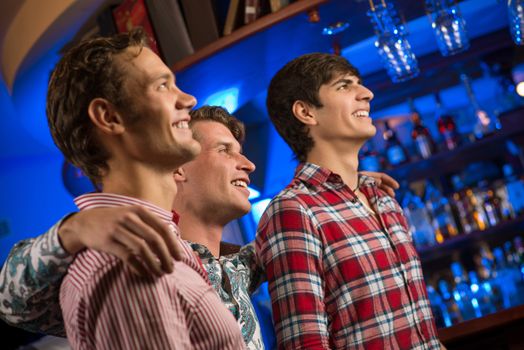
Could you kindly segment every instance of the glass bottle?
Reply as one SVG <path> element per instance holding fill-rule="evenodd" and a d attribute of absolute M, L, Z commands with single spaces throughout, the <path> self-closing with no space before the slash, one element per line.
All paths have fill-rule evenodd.
<path fill-rule="evenodd" d="M 409 224 L 415 246 L 420 249 L 426 247 L 435 245 L 436 242 L 435 237 L 429 216 L 422 200 L 407 187 L 402 202 L 402 206 L 404 210 L 404 214 L 406 217 Z"/>
<path fill-rule="evenodd" d="M 487 136 L 493 134 L 497 130 L 501 128 L 500 121 L 495 116 L 491 115 L 485 110 L 481 108 L 472 89 L 471 84 L 469 77 L 465 74 L 461 74 L 460 77 L 466 90 L 469 100 L 475 116 L 476 120 L 473 130 L 473 133 L 476 139 L 480 139 Z"/>
<path fill-rule="evenodd" d="M 477 199 L 472 189 L 465 186 L 458 175 L 453 175 L 452 181 L 455 191 L 452 196 L 454 206 L 457 212 L 457 216 L 464 233 L 469 233 L 475 230 L 485 230 L 487 227 L 487 221 L 484 212 Z"/>
<path fill-rule="evenodd" d="M 420 113 L 416 110 L 413 99 L 409 98 L 409 103 L 411 115 L 411 120 L 413 124 L 413 127 L 411 135 L 415 145 L 418 154 L 424 159 L 431 157 L 435 152 L 436 147 L 434 141 L 428 128 L 424 126 L 422 122 Z"/>
<path fill-rule="evenodd" d="M 443 279 L 438 282 L 438 286 L 440 294 L 445 304 L 452 324 L 456 324 L 463 321 L 464 319 L 461 313 L 457 303 L 452 295 L 448 282 Z"/>
<path fill-rule="evenodd" d="M 452 321 L 450 315 L 442 297 L 439 294 L 431 285 L 427 285 L 427 289 L 428 297 L 437 328 L 449 327 L 452 325 Z"/>
<path fill-rule="evenodd" d="M 489 188 L 486 181 L 480 181 L 479 186 L 483 191 L 483 202 L 482 207 L 484 210 L 487 221 L 491 227 L 498 225 L 503 220 L 502 211 L 502 200 L 493 190 Z"/>
<path fill-rule="evenodd" d="M 460 143 L 460 136 L 458 133 L 457 127 L 453 117 L 445 111 L 442 105 L 439 93 L 435 93 L 434 95 L 436 103 L 436 117 L 438 129 L 441 136 L 443 140 L 443 148 L 447 150 L 452 150 L 456 148 Z"/>
<path fill-rule="evenodd" d="M 451 264 L 451 271 L 454 277 L 455 287 L 453 291 L 453 296 L 461 312 L 463 319 L 467 320 L 482 316 L 478 302 L 473 296 L 471 289 L 466 280 L 464 274 L 461 263 L 455 262 Z"/>
<path fill-rule="evenodd" d="M 441 243 L 445 240 L 455 236 L 459 233 L 454 219 L 448 199 L 442 195 L 435 185 L 428 181 L 426 187 L 424 201 L 430 215 L 433 228 L 435 231 L 436 242 Z"/>
<path fill-rule="evenodd" d="M 407 153 L 403 145 L 399 141 L 395 131 L 391 128 L 388 121 L 384 121 L 385 129 L 383 137 L 386 142 L 386 155 L 388 162 L 392 167 L 400 165 L 408 162 L 409 158 Z"/>
<path fill-rule="evenodd" d="M 503 304 L 503 308 L 509 308 L 518 305 L 520 302 L 520 298 L 518 294 L 516 273 L 513 268 L 506 263 L 505 256 L 503 251 L 500 247 L 496 247 L 498 248 L 493 249 L 493 254 L 495 258 L 495 262 L 496 266 L 494 276 L 494 283 L 496 283 L 502 294 Z"/>
<path fill-rule="evenodd" d="M 490 282 L 485 280 L 483 281 L 479 280 L 477 273 L 474 271 L 469 271 L 468 275 L 470 283 L 470 288 L 473 294 L 474 299 L 477 301 L 480 311 L 483 316 L 493 313 L 497 311 L 496 306 L 494 302 L 494 296 L 493 289 Z"/>
<path fill-rule="evenodd" d="M 508 200 L 516 216 L 522 215 L 524 212 L 524 182 L 515 175 L 513 168 L 510 164 L 505 164 L 503 167 L 503 171 L 505 179 L 506 184 L 505 185 L 508 195 Z"/>

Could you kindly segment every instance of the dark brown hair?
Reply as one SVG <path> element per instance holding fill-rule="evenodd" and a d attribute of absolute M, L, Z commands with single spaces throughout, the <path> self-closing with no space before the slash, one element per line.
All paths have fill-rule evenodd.
<path fill-rule="evenodd" d="M 314 146 L 314 141 L 309 134 L 306 126 L 295 117 L 292 110 L 293 104 L 298 100 L 321 109 L 322 104 L 319 98 L 319 88 L 333 79 L 336 74 L 344 74 L 349 73 L 360 78 L 359 71 L 344 58 L 333 54 L 314 53 L 301 56 L 291 61 L 278 71 L 271 81 L 268 90 L 266 104 L 269 115 L 277 131 L 290 147 L 299 161 L 305 161 L 308 154 Z"/>
<path fill-rule="evenodd" d="M 108 154 L 99 143 L 94 134 L 94 127 L 88 115 L 88 107 L 91 101 L 96 98 L 103 98 L 109 101 L 118 109 L 124 110 L 129 101 L 129 97 L 124 88 L 125 77 L 125 70 L 121 62 L 116 62 L 115 57 L 125 52 L 128 47 L 138 47 L 138 54 L 145 44 L 145 36 L 142 30 L 135 30 L 129 33 L 121 34 L 110 37 L 101 37 L 81 42 L 66 53 L 60 60 L 52 73 L 48 88 L 46 112 L 49 126 L 54 141 L 69 162 L 80 168 L 96 185 L 100 182 L 102 171 L 107 169 Z"/>
<path fill-rule="evenodd" d="M 191 118 L 190 125 L 200 121 L 212 121 L 220 123 L 227 127 L 231 132 L 237 141 L 242 144 L 245 138 L 245 129 L 244 124 L 232 115 L 225 109 L 219 106 L 203 106 L 199 108 L 191 111 L 190 114 Z"/>

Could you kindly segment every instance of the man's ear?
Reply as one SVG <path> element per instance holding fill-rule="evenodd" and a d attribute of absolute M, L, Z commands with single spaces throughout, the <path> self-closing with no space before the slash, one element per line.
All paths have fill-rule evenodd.
<path fill-rule="evenodd" d="M 315 108 L 307 103 L 303 101 L 298 100 L 294 102 L 292 107 L 292 111 L 295 117 L 305 125 L 317 125 L 317 121 L 315 117 Z"/>
<path fill-rule="evenodd" d="M 121 115 L 117 112 L 113 104 L 107 100 L 103 98 L 94 98 L 90 103 L 88 107 L 88 113 L 91 120 L 100 131 L 107 134 L 118 134 L 122 133 L 125 129 Z"/>
<path fill-rule="evenodd" d="M 175 181 L 180 182 L 185 182 L 187 179 L 183 167 L 179 167 L 174 173 L 174 177 Z"/>

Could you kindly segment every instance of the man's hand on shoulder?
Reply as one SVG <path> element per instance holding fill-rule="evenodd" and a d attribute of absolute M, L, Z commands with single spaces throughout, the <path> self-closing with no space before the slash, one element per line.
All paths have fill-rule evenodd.
<path fill-rule="evenodd" d="M 98 208 L 79 212 L 66 219 L 58 229 L 58 235 L 64 249 L 73 255 L 86 248 L 104 252 L 114 255 L 126 263 L 132 271 L 139 275 L 144 276 L 154 273 L 159 276 L 173 271 L 173 258 L 179 260 L 183 257 L 183 252 L 177 237 L 172 233 L 164 222 L 148 210 L 139 206 L 128 206 L 126 207 Z"/>
<path fill-rule="evenodd" d="M 395 197 L 395 190 L 399 188 L 399 183 L 393 178 L 386 173 L 378 172 L 365 171 L 361 171 L 360 174 L 368 176 L 373 177 L 377 184 L 379 188 L 386 192 L 390 197 Z"/>

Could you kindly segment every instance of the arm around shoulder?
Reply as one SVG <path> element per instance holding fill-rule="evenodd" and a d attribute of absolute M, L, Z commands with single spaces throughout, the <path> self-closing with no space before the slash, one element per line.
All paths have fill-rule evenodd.
<path fill-rule="evenodd" d="M 64 219 L 57 223 L 46 233 L 35 238 L 18 242 L 12 249 L 0 273 L 0 318 L 12 325 L 34 332 L 41 332 L 64 336 L 63 322 L 58 299 L 60 284 L 73 258 L 62 248 L 58 236 L 57 231 Z"/>

